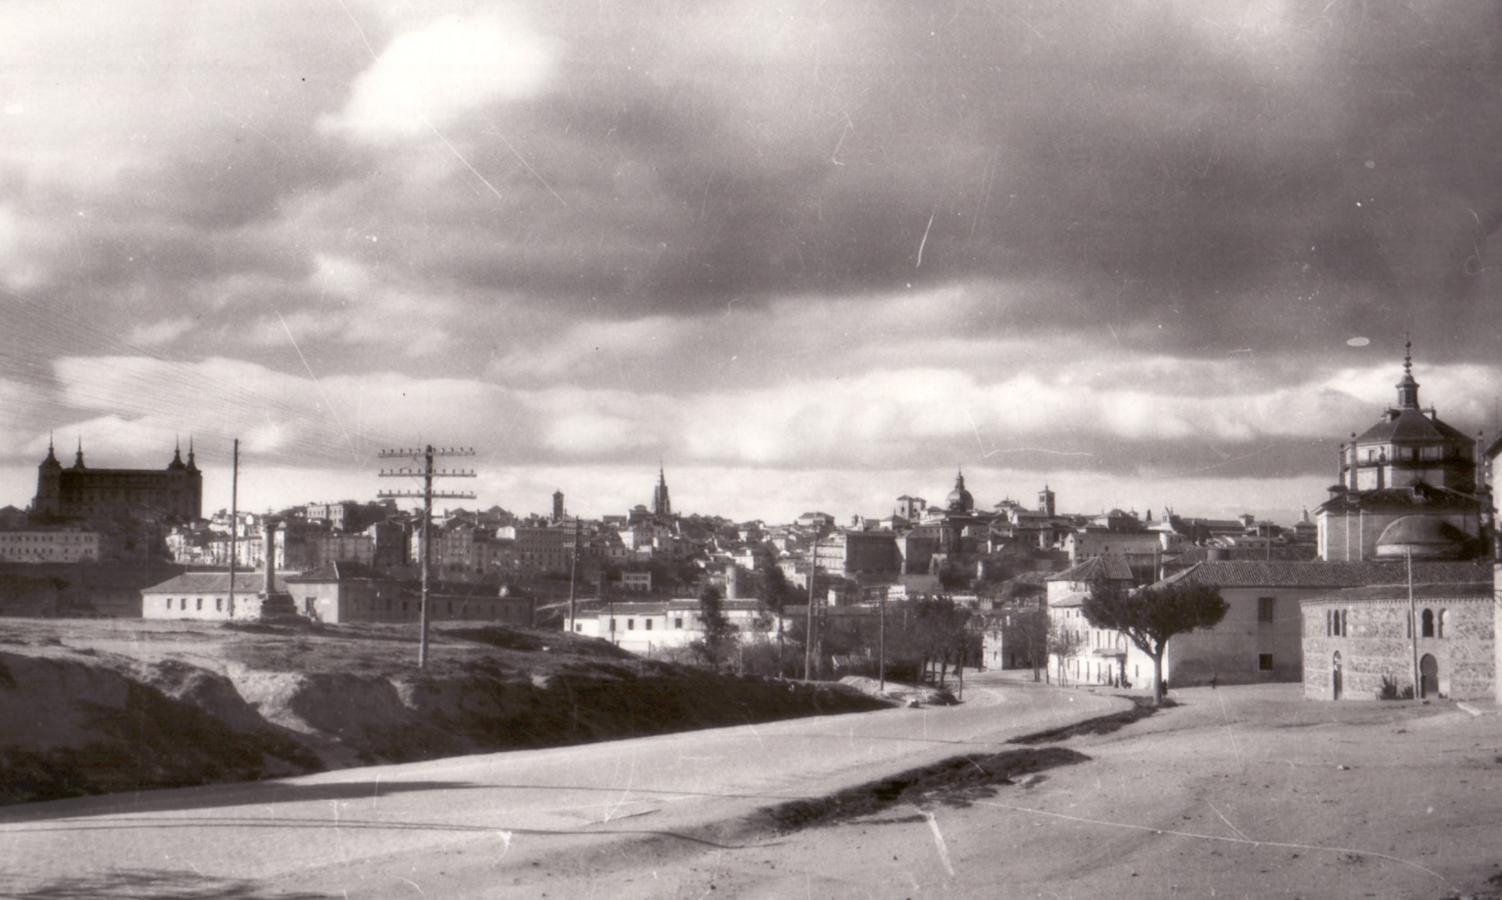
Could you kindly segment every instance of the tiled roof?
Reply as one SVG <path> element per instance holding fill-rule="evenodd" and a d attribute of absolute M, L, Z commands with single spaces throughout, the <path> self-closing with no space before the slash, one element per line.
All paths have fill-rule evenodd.
<path fill-rule="evenodd" d="M 1088 582 L 1098 579 L 1129 581 L 1135 580 L 1130 567 L 1124 556 L 1108 555 L 1091 557 L 1062 572 L 1048 577 L 1047 581 Z"/>
<path fill-rule="evenodd" d="M 1049 606 L 1055 608 L 1068 608 L 1079 607 L 1090 594 L 1086 591 L 1071 592 L 1054 600 L 1049 602 Z"/>
<path fill-rule="evenodd" d="M 382 580 L 384 575 L 360 563 L 339 561 L 326 563 L 299 575 L 291 575 L 286 579 L 290 583 L 316 583 L 336 581 L 363 580 Z"/>
<path fill-rule="evenodd" d="M 1424 442 L 1445 441 L 1469 446 L 1473 439 L 1436 418 L 1432 418 L 1417 408 L 1392 409 L 1381 420 L 1359 436 L 1356 441 L 1362 444 L 1379 441 L 1412 442 Z"/>
<path fill-rule="evenodd" d="M 1448 583 L 1415 583 L 1412 594 L 1416 600 L 1490 598 L 1495 588 L 1490 580 Z M 1375 600 L 1406 600 L 1408 596 L 1407 588 L 1404 584 L 1367 586 L 1339 589 L 1319 597 L 1306 599 L 1304 603 L 1323 602 L 1345 602 Z"/>
<path fill-rule="evenodd" d="M 190 594 L 195 593 L 209 594 L 227 592 L 230 584 L 228 572 L 200 572 L 184 573 L 159 584 L 141 589 L 146 593 Z M 262 571 L 244 572 L 238 570 L 235 574 L 234 586 L 237 593 L 253 594 L 258 593 L 263 589 L 264 580 Z M 276 573 L 275 586 L 284 590 L 285 579 L 282 573 Z"/>
<path fill-rule="evenodd" d="M 1406 562 L 1365 561 L 1351 562 L 1238 560 L 1202 562 L 1165 579 L 1159 584 L 1186 583 L 1228 588 L 1253 587 L 1342 588 L 1360 586 L 1405 584 L 1407 577 Z M 1417 563 L 1413 564 L 1414 583 L 1456 584 L 1485 580 L 1491 577 L 1490 564 L 1469 562 Z"/>
<path fill-rule="evenodd" d="M 1432 486 L 1421 481 L 1409 486 L 1360 491 L 1344 491 L 1336 494 L 1321 504 L 1318 510 L 1328 512 L 1346 512 L 1363 508 L 1384 510 L 1403 509 L 1440 511 L 1453 509 L 1472 510 L 1477 509 L 1477 501 L 1472 495 L 1453 490 Z"/>

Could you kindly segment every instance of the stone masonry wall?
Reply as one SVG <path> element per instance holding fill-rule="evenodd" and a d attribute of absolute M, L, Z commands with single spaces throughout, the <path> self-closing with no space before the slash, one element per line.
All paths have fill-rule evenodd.
<path fill-rule="evenodd" d="M 1408 607 L 1407 599 L 1334 599 L 1307 602 L 1303 605 L 1304 693 L 1310 699 L 1333 700 L 1333 656 L 1339 651 L 1342 665 L 1342 699 L 1375 699 L 1385 674 L 1402 687 L 1413 687 L 1413 651 L 1407 627 Z M 1496 668 L 1495 603 L 1492 597 L 1421 598 L 1416 604 L 1421 622 L 1423 610 L 1445 611 L 1443 637 L 1418 638 L 1418 655 L 1433 655 L 1438 666 L 1439 694 L 1452 699 L 1476 699 L 1493 697 Z M 1326 613 L 1332 610 L 1346 611 L 1345 636 L 1326 636 Z"/>

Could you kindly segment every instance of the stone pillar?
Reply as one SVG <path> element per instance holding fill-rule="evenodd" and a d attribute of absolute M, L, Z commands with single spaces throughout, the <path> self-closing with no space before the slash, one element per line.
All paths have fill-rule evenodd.
<path fill-rule="evenodd" d="M 273 519 L 269 517 L 264 520 L 263 535 L 264 559 L 264 583 L 262 596 L 270 596 L 274 591 L 275 555 L 276 544 L 275 539 L 278 523 Z"/>

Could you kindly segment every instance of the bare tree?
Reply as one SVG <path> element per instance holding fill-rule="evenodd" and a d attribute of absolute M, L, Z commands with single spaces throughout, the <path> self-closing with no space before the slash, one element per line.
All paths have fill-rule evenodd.
<path fill-rule="evenodd" d="M 1085 642 L 1079 632 L 1069 628 L 1060 620 L 1052 620 L 1046 627 L 1046 654 L 1058 657 L 1058 681 L 1061 685 L 1067 683 L 1067 671 L 1065 663 L 1066 658 L 1074 656 Z"/>

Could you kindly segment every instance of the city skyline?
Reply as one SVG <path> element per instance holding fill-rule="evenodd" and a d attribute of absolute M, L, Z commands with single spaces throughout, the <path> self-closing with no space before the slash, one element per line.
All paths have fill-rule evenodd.
<path fill-rule="evenodd" d="M 680 510 L 780 521 L 809 510 L 884 515 L 900 493 L 942 498 L 960 466 L 981 503 L 1030 499 L 1046 481 L 1068 511 L 1134 508 L 1291 521 L 1326 498 L 1340 441 L 1391 405 L 1408 335 L 1424 403 L 1467 434 L 1498 428 L 1498 200 L 1496 10 L 1486 5 L 1112 4 L 821 5 L 792 13 L 749 2 L 696 10 L 672 4 L 347 4 L 240 9 L 139 2 L 102 9 L 19 2 L 0 8 L 0 30 L 17 37 L 0 102 L 0 288 L 9 338 L 0 365 L 0 491 L 24 506 L 51 433 L 65 454 L 79 436 L 102 465 L 164 466 L 175 438 L 196 441 L 208 510 L 228 505 L 229 440 L 243 438 L 246 508 L 374 496 L 379 449 L 424 441 L 475 446 L 479 505 L 543 512 L 555 487 L 588 516 L 648 503 L 660 458 Z"/>

